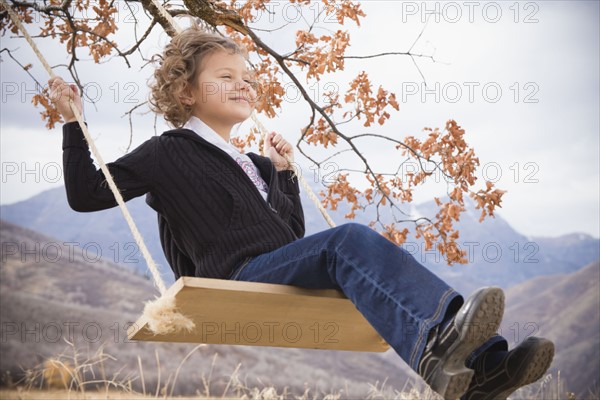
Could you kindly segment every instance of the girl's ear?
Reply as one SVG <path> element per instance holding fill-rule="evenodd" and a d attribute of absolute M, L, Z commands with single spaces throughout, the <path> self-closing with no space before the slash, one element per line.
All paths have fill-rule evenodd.
<path fill-rule="evenodd" d="M 192 105 L 195 103 L 195 99 L 193 95 L 190 93 L 189 86 L 185 85 L 187 86 L 184 88 L 179 96 L 181 102 L 186 105 Z"/>

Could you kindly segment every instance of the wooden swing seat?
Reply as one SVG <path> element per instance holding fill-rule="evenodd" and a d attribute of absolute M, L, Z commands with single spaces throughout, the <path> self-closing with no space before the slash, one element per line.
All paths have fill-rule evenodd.
<path fill-rule="evenodd" d="M 174 296 L 178 310 L 193 321 L 197 327 L 191 332 L 182 332 L 164 335 L 155 335 L 149 330 L 147 319 L 143 316 L 127 330 L 129 340 L 263 346 L 339 350 L 381 352 L 388 350 L 390 346 L 374 329 L 348 298 L 340 291 L 333 289 L 309 289 L 288 285 L 183 276 L 179 278 L 166 292 L 164 296 Z"/>

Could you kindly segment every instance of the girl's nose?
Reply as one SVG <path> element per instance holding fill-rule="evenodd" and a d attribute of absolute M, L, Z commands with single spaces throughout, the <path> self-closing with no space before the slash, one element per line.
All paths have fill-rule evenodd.
<path fill-rule="evenodd" d="M 257 86 L 258 86 L 257 82 L 253 81 L 248 82 L 244 80 L 238 83 L 240 85 L 239 87 L 240 89 L 249 91 L 251 89 L 255 91 L 257 90 Z"/>
<path fill-rule="evenodd" d="M 242 80 L 243 81 L 236 81 L 234 85 L 235 90 L 248 90 L 248 83 Z"/>

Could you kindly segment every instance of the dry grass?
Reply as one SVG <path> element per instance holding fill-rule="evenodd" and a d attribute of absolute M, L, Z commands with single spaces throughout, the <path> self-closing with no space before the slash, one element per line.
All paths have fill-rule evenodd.
<path fill-rule="evenodd" d="M 117 361 L 100 347 L 95 353 L 84 356 L 72 342 L 69 347 L 70 354 L 62 353 L 46 360 L 35 367 L 24 371 L 23 378 L 17 381 L 12 380 L 10 374 L 5 374 L 4 379 L 5 388 L 0 391 L 0 399 L 31 400 L 36 399 L 71 399 L 75 400 L 124 399 L 232 399 L 255 400 L 341 400 L 350 398 L 344 390 L 319 396 L 310 392 L 308 387 L 301 396 L 289 394 L 285 388 L 280 393 L 273 386 L 257 387 L 250 387 L 239 378 L 240 363 L 234 370 L 221 394 L 211 393 L 210 385 L 217 354 L 213 356 L 211 367 L 208 373 L 202 373 L 195 396 L 173 396 L 180 370 L 192 354 L 205 345 L 200 344 L 186 354 L 176 369 L 167 376 L 161 376 L 160 360 L 157 352 L 155 353 L 158 372 L 158 379 L 154 387 L 149 387 L 144 380 L 144 368 L 138 356 L 138 371 L 125 371 L 121 368 L 111 376 L 106 375 L 105 363 Z M 510 399 L 543 399 L 570 400 L 599 399 L 598 393 L 590 393 L 588 397 L 576 399 L 574 394 L 566 390 L 560 376 L 560 371 L 555 378 L 549 374 L 535 384 L 524 388 L 513 394 Z M 365 400 L 439 400 L 439 396 L 427 388 L 423 389 L 415 382 L 407 381 L 402 390 L 395 390 L 386 386 L 386 382 L 371 384 Z M 135 391 L 134 386 L 142 388 Z"/>
<path fill-rule="evenodd" d="M 173 394 L 181 368 L 192 354 L 205 345 L 200 344 L 185 355 L 175 370 L 166 377 L 161 376 L 160 358 L 155 352 L 158 375 L 158 379 L 155 387 L 148 387 L 144 379 L 144 369 L 140 358 L 138 356 L 138 371 L 125 372 L 121 369 L 111 376 L 106 376 L 105 363 L 116 360 L 100 347 L 94 354 L 85 356 L 69 341 L 70 354 L 62 353 L 45 361 L 34 367 L 23 371 L 23 378 L 17 381 L 12 380 L 10 374 L 4 375 L 4 383 L 8 388 L 0 390 L 1 399 L 158 399 L 175 398 Z M 176 399 L 241 399 L 272 400 L 289 398 L 287 393 L 278 393 L 274 387 L 249 387 L 239 377 L 239 364 L 231 375 L 227 384 L 222 393 L 215 395 L 210 392 L 212 373 L 217 357 L 215 353 L 208 374 L 203 373 L 199 385 L 202 389 L 197 390 L 196 395 L 192 397 L 177 396 Z M 323 400 L 339 400 L 341 395 L 326 395 Z M 300 400 L 311 400 L 307 390 L 304 395 L 296 398 Z M 133 390 L 136 382 L 141 386 L 141 390 Z"/>

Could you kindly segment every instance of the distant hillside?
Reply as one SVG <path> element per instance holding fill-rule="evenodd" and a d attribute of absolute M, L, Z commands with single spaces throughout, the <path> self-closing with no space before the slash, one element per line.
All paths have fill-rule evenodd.
<path fill-rule="evenodd" d="M 92 259 L 100 256 L 110 262 L 116 263 L 142 274 L 146 273 L 146 265 L 122 213 L 118 207 L 96 212 L 82 213 L 72 210 L 68 204 L 64 187 L 47 190 L 26 200 L 9 205 L 0 206 L 1 219 L 25 227 L 60 240 L 61 243 L 69 243 L 84 248 Z M 161 266 L 166 278 L 173 282 L 172 272 L 164 256 L 159 238 L 156 212 L 145 203 L 145 195 L 126 202 L 129 212 L 145 240 L 145 243 L 157 264 Z"/>
<path fill-rule="evenodd" d="M 456 264 L 450 267 L 436 251 L 425 252 L 422 241 L 409 238 L 406 245 L 413 249 L 416 258 L 466 296 L 480 286 L 494 285 L 507 288 L 535 277 L 573 272 L 585 265 L 600 260 L 600 240 L 585 234 L 573 234 L 552 238 L 528 237 L 516 231 L 503 219 L 498 215 L 479 222 L 480 211 L 475 209 L 472 201 L 468 198 L 465 202 L 466 209 L 456 227 L 460 233 L 457 243 L 463 249 L 467 251 L 468 264 Z M 437 206 L 431 201 L 415 206 L 416 215 L 432 216 L 436 214 Z"/>
<path fill-rule="evenodd" d="M 133 375 L 139 373 L 137 357 L 141 357 L 147 387 L 153 387 L 158 379 L 155 351 L 159 354 L 163 383 L 195 345 L 127 342 L 125 336 L 127 324 L 136 320 L 142 311 L 144 301 L 153 298 L 157 291 L 146 277 L 134 274 L 127 268 L 103 261 L 90 262 L 82 248 L 65 246 L 60 241 L 4 221 L 0 221 L 2 250 L 0 268 L 0 323 L 2 327 L 0 374 L 8 370 L 17 378 L 24 368 L 33 367 L 45 358 L 63 352 L 70 353 L 66 340 L 74 341 L 82 351 L 89 346 L 92 355 L 102 344 L 105 352 L 117 358 L 107 363 L 107 374 L 113 374 L 123 367 Z M 221 393 L 235 367 L 241 362 L 241 373 L 248 385 L 264 386 L 270 384 L 302 393 L 305 387 L 318 388 L 325 393 L 347 386 L 349 397 L 364 398 L 368 385 L 386 379 L 386 387 L 401 389 L 408 378 L 421 382 L 392 350 L 380 354 L 238 346 L 204 346 L 187 361 L 178 378 L 178 393 L 193 393 L 200 388 L 200 376 L 209 373 L 214 354 L 219 353 L 212 373 L 213 393 Z M 556 341 L 557 354 L 551 370 L 560 370 L 562 379 L 567 379 L 569 390 L 577 391 L 582 399 L 598 386 L 600 336 L 598 328 L 600 324 L 600 263 L 596 262 L 572 273 L 535 278 L 507 290 L 507 306 L 502 331 L 512 347 L 530 334 L 544 336 Z"/>
<path fill-rule="evenodd" d="M 33 367 L 46 358 L 61 353 L 72 354 L 65 340 L 74 341 L 83 357 L 93 354 L 102 344 L 105 352 L 117 359 L 106 361 L 106 372 L 109 377 L 116 373 L 139 375 L 137 356 L 141 358 L 146 388 L 155 388 L 158 377 L 155 351 L 159 354 L 162 384 L 173 375 L 183 358 L 196 345 L 128 342 L 126 338 L 126 326 L 138 318 L 142 311 L 144 302 L 158 294 L 152 283 L 143 276 L 134 274 L 126 268 L 102 261 L 88 262 L 82 248 L 65 246 L 58 240 L 1 220 L 0 228 L 2 248 L 0 270 L 0 323 L 2 327 L 2 339 L 0 343 L 0 376 L 9 370 L 15 379 L 22 375 L 24 369 Z M 251 387 L 272 384 L 280 390 L 287 386 L 289 392 L 301 394 L 309 387 L 309 393 L 328 393 L 346 388 L 348 397 L 365 398 L 370 384 L 387 379 L 386 387 L 401 389 L 408 378 L 416 376 L 391 349 L 385 354 L 241 346 L 222 346 L 210 345 L 201 348 L 189 359 L 179 373 L 176 393 L 194 394 L 198 390 L 203 391 L 202 376 L 210 374 L 213 356 L 218 353 L 212 373 L 212 393 L 220 395 L 239 362 L 239 378 Z M 138 378 L 133 384 L 140 390 Z"/>
<path fill-rule="evenodd" d="M 467 295 L 478 287 L 485 285 L 495 285 L 507 288 L 537 276 L 574 272 L 582 266 L 600 259 L 600 240 L 584 234 L 574 234 L 553 238 L 531 238 L 517 232 L 499 216 L 487 219 L 482 223 L 478 223 L 479 211 L 475 211 L 471 201 L 467 201 L 467 209 L 457 226 L 460 230 L 459 245 L 468 251 L 469 264 L 449 267 L 436 251 L 426 252 L 421 241 L 409 238 L 404 248 L 460 292 Z M 92 256 L 98 252 L 109 261 L 116 263 L 142 274 L 146 273 L 146 266 L 121 212 L 118 208 L 89 213 L 79 213 L 70 209 L 66 199 L 65 189 L 62 187 L 48 190 L 21 202 L 0 207 L 2 219 L 54 237 L 63 242 L 75 242 Z M 145 202 L 145 195 L 127 202 L 128 207 L 154 259 L 160 266 L 166 280 L 172 284 L 173 274 L 163 254 L 159 239 L 156 213 Z M 306 236 L 319 232 L 329 227 L 305 192 L 300 190 L 306 223 Z M 350 210 L 347 205 L 340 203 L 337 211 L 328 211 L 337 225 L 352 221 L 367 225 L 375 217 L 373 206 L 363 213 L 359 212 L 354 220 L 345 220 L 344 215 Z M 435 216 L 437 208 L 432 200 L 406 209 L 413 215 Z M 318 182 L 314 182 L 311 174 L 305 172 L 304 176 L 316 194 L 324 187 Z M 382 208 L 380 217 L 384 223 L 390 223 L 392 219 L 388 209 Z"/>
<path fill-rule="evenodd" d="M 600 315 L 600 262 L 595 262 L 573 273 L 544 277 L 538 277 L 513 287 L 506 292 L 507 306 L 501 332 L 508 339 L 511 348 L 530 335 L 547 337 L 555 342 L 557 353 L 551 369 L 561 371 L 561 378 L 567 381 L 566 387 L 578 394 L 577 398 L 588 398 L 590 391 L 597 394 L 600 387 Z"/>

